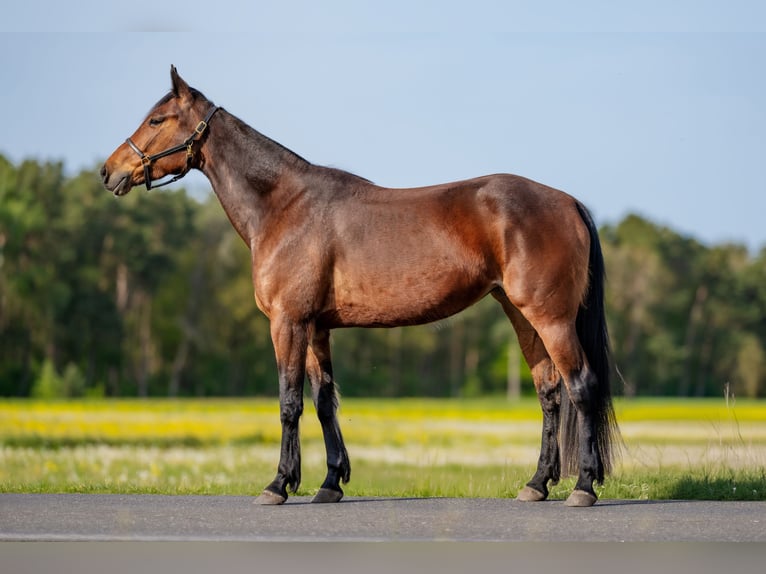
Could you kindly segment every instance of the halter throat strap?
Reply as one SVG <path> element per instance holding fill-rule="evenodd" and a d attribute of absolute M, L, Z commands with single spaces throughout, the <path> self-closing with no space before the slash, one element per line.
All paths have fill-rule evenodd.
<path fill-rule="evenodd" d="M 143 166 L 145 179 L 145 185 L 147 190 L 168 185 L 184 177 L 190 170 L 192 166 L 191 163 L 193 156 L 193 145 L 195 141 L 199 141 L 208 128 L 208 124 L 213 116 L 220 108 L 219 106 L 212 106 L 205 115 L 204 119 L 199 122 L 191 135 L 180 144 L 151 155 L 147 155 L 129 138 L 126 139 L 126 143 L 140 158 Z M 185 169 L 181 173 L 166 181 L 159 183 L 152 184 L 151 171 L 151 167 L 154 162 L 159 159 L 185 150 L 187 160 Z"/>

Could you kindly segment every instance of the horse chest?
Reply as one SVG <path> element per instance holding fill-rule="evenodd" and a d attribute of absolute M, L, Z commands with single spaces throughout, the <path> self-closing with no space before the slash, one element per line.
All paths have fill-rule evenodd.
<path fill-rule="evenodd" d="M 256 303 L 259 309 L 271 318 L 274 314 L 284 312 L 289 309 L 289 314 L 294 315 L 296 320 L 304 319 L 315 313 L 323 305 L 323 295 L 328 289 L 321 287 L 328 281 L 322 278 L 327 275 L 313 265 L 303 264 L 295 258 L 279 258 L 271 264 L 258 266 L 254 262 L 253 275 L 253 283 Z"/>

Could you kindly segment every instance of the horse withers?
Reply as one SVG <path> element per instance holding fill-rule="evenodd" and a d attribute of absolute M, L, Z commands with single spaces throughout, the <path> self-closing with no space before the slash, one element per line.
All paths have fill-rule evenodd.
<path fill-rule="evenodd" d="M 277 475 L 256 500 L 261 504 L 282 504 L 301 482 L 299 420 L 303 410 L 303 381 L 308 376 L 326 447 L 328 472 L 313 502 L 337 502 L 344 496 L 340 485 L 350 479 L 350 464 L 336 414 L 338 405 L 330 352 L 330 330 L 344 327 L 394 327 L 438 321 L 459 312 L 489 294 L 497 300 L 516 331 L 523 354 L 530 367 L 543 413 L 541 450 L 536 472 L 517 497 L 525 501 L 543 501 L 564 472 L 579 475 L 566 505 L 588 507 L 598 500 L 592 484 L 602 483 L 611 466 L 617 430 L 610 393 L 609 343 L 604 312 L 604 264 L 597 230 L 585 206 L 565 193 L 519 176 L 502 174 L 407 190 L 385 188 L 341 170 L 314 165 L 255 130 L 190 87 L 171 66 L 172 90 L 158 101 L 134 133 L 110 155 L 100 172 L 106 189 L 123 196 L 135 186 L 157 187 L 178 179 L 194 168 L 205 174 L 232 224 L 251 251 L 253 287 L 257 306 L 268 316 L 278 370 L 282 440 Z"/>

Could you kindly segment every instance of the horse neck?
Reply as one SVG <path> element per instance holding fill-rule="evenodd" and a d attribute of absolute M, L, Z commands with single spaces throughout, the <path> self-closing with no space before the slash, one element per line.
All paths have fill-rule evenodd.
<path fill-rule="evenodd" d="M 263 135 L 221 108 L 212 120 L 202 151 L 203 160 L 199 169 L 205 174 L 231 222 L 239 234 L 251 248 L 259 232 L 260 223 L 275 204 L 290 199 L 277 197 L 277 190 L 284 195 L 284 186 L 278 184 L 288 175 L 303 170 L 310 164 L 291 151 Z"/>

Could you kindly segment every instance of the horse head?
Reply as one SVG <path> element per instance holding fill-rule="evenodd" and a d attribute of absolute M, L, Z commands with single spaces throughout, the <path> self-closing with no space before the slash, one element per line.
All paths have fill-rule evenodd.
<path fill-rule="evenodd" d="M 199 92 L 190 87 L 180 76 L 175 67 L 171 66 L 172 89 L 150 111 L 134 133 L 109 156 L 101 170 L 104 186 L 118 196 L 125 195 L 135 186 L 143 184 L 149 189 L 170 183 L 182 177 L 192 168 L 200 166 L 200 145 L 193 145 L 203 139 L 207 128 L 207 123 L 218 108 L 214 106 Z M 157 181 L 168 176 L 174 176 L 170 180 L 159 183 Z"/>

